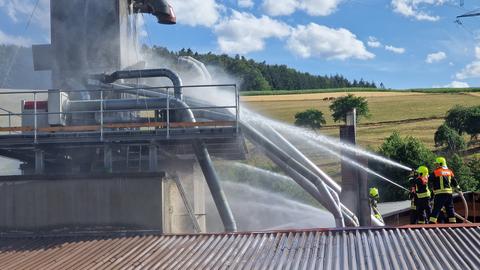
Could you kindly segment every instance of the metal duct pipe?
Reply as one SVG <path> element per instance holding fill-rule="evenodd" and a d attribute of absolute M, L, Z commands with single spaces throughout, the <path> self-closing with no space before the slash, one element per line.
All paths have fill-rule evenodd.
<path fill-rule="evenodd" d="M 314 198 L 318 202 L 324 206 L 325 201 L 324 197 L 315 186 L 313 183 L 286 164 L 283 160 L 274 155 L 270 152 L 267 151 L 266 155 L 289 176 L 300 186 Z M 359 225 L 355 218 L 350 215 L 342 210 L 342 214 L 345 221 L 348 225 L 353 226 L 357 226 Z M 334 216 L 336 224 L 342 224 L 342 220 Z M 335 208 L 337 206 L 332 206 Z M 329 211 L 331 210 L 327 208 Z"/>
<path fill-rule="evenodd" d="M 265 134 L 271 134 L 281 143 L 275 144 L 289 154 L 300 163 L 308 169 L 317 175 L 327 186 L 328 192 L 331 199 L 335 201 L 336 205 L 340 207 L 344 217 L 351 219 L 355 221 L 353 226 L 358 226 L 358 220 L 356 216 L 345 206 L 341 202 L 338 195 L 337 191 L 332 188 L 338 187 L 338 190 L 340 190 L 340 186 L 338 184 L 319 168 L 294 146 L 279 133 L 270 126 L 268 126 L 268 131 L 271 131 L 271 133 L 266 132 Z"/>
<path fill-rule="evenodd" d="M 94 75 L 93 78 L 98 80 L 104 83 L 112 83 L 118 80 L 123 79 L 133 79 L 146 78 L 165 77 L 170 79 L 174 87 L 174 94 L 175 98 L 179 99 L 183 99 L 182 88 L 182 81 L 178 74 L 172 70 L 166 69 L 144 69 L 142 70 L 128 70 L 116 71 L 109 75 L 104 74 L 98 75 Z"/>
<path fill-rule="evenodd" d="M 267 126 L 268 130 L 272 133 L 275 139 L 279 141 L 279 146 L 286 152 L 293 156 L 293 158 L 297 160 L 301 163 L 307 168 L 313 172 L 318 176 L 331 188 L 337 193 L 341 193 L 341 187 L 327 174 L 317 166 L 301 152 L 287 140 L 283 136 L 270 126 Z"/>
<path fill-rule="evenodd" d="M 192 60 L 193 58 L 189 56 L 182 56 L 177 59 L 178 63 L 189 67 L 193 68 L 195 71 L 201 78 L 202 83 L 203 83 L 207 82 L 207 78 L 202 69 L 198 64 L 198 63 Z"/>
<path fill-rule="evenodd" d="M 226 232 L 237 232 L 237 227 L 236 222 L 224 192 L 220 184 L 219 178 L 214 167 L 207 148 L 204 142 L 199 140 L 195 140 L 193 144 L 194 151 L 198 161 L 206 180 L 208 186 L 211 193 L 220 216 Z M 197 122 L 192 112 L 184 102 L 180 101 L 187 109 L 188 117 L 187 115 L 188 120 L 192 122 Z"/>
<path fill-rule="evenodd" d="M 285 163 L 287 165 L 303 176 L 314 184 L 317 188 L 320 193 L 326 196 L 326 197 L 323 201 L 326 207 L 331 211 L 334 216 L 339 218 L 343 217 L 340 207 L 335 206 L 335 201 L 331 199 L 331 195 L 328 191 L 325 184 L 312 172 L 306 168 L 296 160 L 292 158 L 285 152 L 246 123 L 242 123 L 242 129 L 246 136 L 248 136 L 251 140 L 251 141 L 265 149 L 268 152 L 270 152 Z M 326 199 L 330 197 L 330 200 Z"/>
<path fill-rule="evenodd" d="M 149 98 L 147 99 L 118 99 L 96 100 L 68 101 L 65 105 L 65 111 L 70 112 L 93 111 L 98 111 L 102 110 L 102 106 L 104 111 L 115 110 L 122 110 L 163 109 L 167 108 L 167 98 Z M 187 106 L 182 101 L 172 98 L 169 103 L 178 107 L 182 107 Z"/>
<path fill-rule="evenodd" d="M 183 57 L 179 57 L 179 62 L 182 62 L 190 65 L 196 69 L 197 73 L 201 74 L 202 77 L 205 82 L 210 83 L 212 80 L 211 74 L 209 72 L 206 68 L 204 64 L 193 57 L 189 56 L 181 56 Z"/>
<path fill-rule="evenodd" d="M 222 121 L 235 120 L 235 116 L 227 109 L 217 109 L 214 111 L 206 109 L 202 109 L 200 110 L 195 110 L 194 115 L 198 118 L 202 118 L 211 120 Z M 153 90 L 149 89 L 131 89 L 132 87 L 119 84 L 112 84 L 114 86 L 121 89 L 117 89 L 115 90 L 124 93 L 132 94 L 145 97 L 154 98 L 166 98 L 167 94 L 159 90 L 163 89 L 157 89 Z M 212 106 L 212 104 L 207 102 L 202 101 L 192 98 L 188 98 L 188 104 L 194 106 L 205 107 Z M 111 84 L 106 84 L 105 83 L 105 87 L 109 85 Z"/>
<path fill-rule="evenodd" d="M 341 192 L 341 188 L 329 175 L 324 172 L 319 168 L 309 159 L 294 146 L 279 133 L 270 126 L 268 126 L 269 130 L 281 143 L 279 144 L 288 154 L 292 155 L 294 159 L 296 159 L 301 163 L 308 169 L 315 173 L 330 187 L 331 191 L 337 195 Z M 371 217 L 372 224 L 379 226 L 383 226 L 385 225 L 372 215 Z M 342 209 L 348 209 L 351 215 L 356 217 L 347 207 L 342 204 L 341 203 Z"/>
<path fill-rule="evenodd" d="M 205 177 L 214 201 L 218 210 L 225 229 L 228 232 L 233 232 L 237 231 L 236 223 L 225 194 L 223 190 L 220 185 L 220 181 L 212 162 L 206 146 L 204 142 L 196 141 L 193 145 L 195 153 L 197 157 L 200 166 Z"/>

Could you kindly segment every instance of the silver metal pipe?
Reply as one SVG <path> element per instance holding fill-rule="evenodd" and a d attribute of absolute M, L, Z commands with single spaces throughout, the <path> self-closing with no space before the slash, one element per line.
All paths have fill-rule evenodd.
<path fill-rule="evenodd" d="M 318 202 L 325 207 L 330 211 L 332 207 L 336 209 L 338 207 L 334 206 L 326 207 L 325 205 L 325 201 L 324 197 L 315 186 L 313 183 L 293 169 L 284 162 L 279 158 L 270 152 L 267 152 L 266 155 L 276 164 L 300 186 L 314 198 Z M 357 226 L 359 225 L 355 218 L 350 215 L 346 212 L 344 213 L 342 208 L 342 214 L 346 224 L 353 226 Z M 334 216 L 336 223 L 341 225 L 344 222 L 338 217 Z"/>
<path fill-rule="evenodd" d="M 252 142 L 263 148 L 268 152 L 270 152 L 278 158 L 280 159 L 287 165 L 303 176 L 310 181 L 317 187 L 318 191 L 326 197 L 323 201 L 324 205 L 330 210 L 335 217 L 343 218 L 340 208 L 335 206 L 335 201 L 331 197 L 329 192 L 324 182 L 319 179 L 315 174 L 306 168 L 300 163 L 285 152 L 263 135 L 258 132 L 252 127 L 248 124 L 242 122 L 242 129 L 246 136 L 250 138 Z M 343 225 L 339 224 L 341 226 Z"/>
<path fill-rule="evenodd" d="M 179 64 L 187 66 L 193 68 L 195 71 L 201 78 L 202 83 L 206 83 L 208 79 L 207 78 L 202 69 L 198 64 L 198 63 L 193 60 L 192 61 L 193 57 L 187 56 L 182 56 L 177 59 Z"/>
<path fill-rule="evenodd" d="M 174 97 L 181 100 L 183 98 L 182 89 L 182 81 L 178 74 L 172 70 L 166 69 L 146 69 L 142 70 L 128 70 L 116 71 L 109 75 L 104 74 L 92 76 L 96 79 L 104 83 L 112 83 L 118 80 L 123 79 L 133 79 L 161 77 L 165 77 L 170 79 L 174 87 Z"/>
<path fill-rule="evenodd" d="M 316 174 L 331 188 L 337 193 L 341 193 L 341 187 L 327 174 L 322 170 L 301 152 L 286 139 L 277 131 L 270 126 L 267 126 L 269 132 L 279 141 L 278 145 L 300 162 L 306 167 Z"/>
<path fill-rule="evenodd" d="M 319 168 L 309 159 L 279 133 L 271 127 L 269 125 L 269 131 L 272 131 L 272 134 L 282 143 L 278 144 L 283 147 L 288 149 L 288 153 L 296 158 L 298 158 L 301 163 L 309 169 L 318 175 L 331 189 L 337 196 L 341 192 L 341 188 L 329 175 L 324 172 Z M 369 215 L 373 225 L 380 226 L 384 226 L 385 224 L 381 222 L 376 218 L 372 215 Z M 345 206 L 341 204 L 342 211 L 348 210 L 351 216 L 358 220 L 354 213 Z"/>

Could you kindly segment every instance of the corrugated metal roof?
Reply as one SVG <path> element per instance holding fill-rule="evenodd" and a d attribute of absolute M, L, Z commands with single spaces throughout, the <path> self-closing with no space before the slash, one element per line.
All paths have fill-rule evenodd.
<path fill-rule="evenodd" d="M 437 226 L 422 227 L 353 229 L 341 230 L 313 230 L 226 234 L 164 235 L 84 236 L 0 237 L 0 269 L 235 269 L 480 269 L 480 223 L 473 226 L 459 226 L 453 227 Z"/>

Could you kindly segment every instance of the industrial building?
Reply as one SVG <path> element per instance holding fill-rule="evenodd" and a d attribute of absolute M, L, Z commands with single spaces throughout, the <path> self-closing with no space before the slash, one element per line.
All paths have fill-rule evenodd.
<path fill-rule="evenodd" d="M 173 8 L 164 0 L 51 0 L 51 44 L 35 45 L 33 49 L 35 70 L 51 70 L 53 90 L 13 90 L 0 92 L 0 99 L 10 101 L 0 111 L 0 156 L 14 160 L 18 166 L 18 174 L 0 176 L 0 269 L 9 269 L 260 269 L 476 269 L 480 264 L 480 230 L 478 224 L 464 224 L 456 226 L 389 227 L 372 215 L 367 196 L 367 174 L 346 161 L 341 164 L 342 185 L 336 182 L 270 125 L 254 125 L 242 119 L 238 88 L 235 84 L 184 84 L 179 72 L 161 67 L 147 67 L 145 62 L 128 57 L 128 52 L 134 47 L 136 31 L 131 19 L 140 14 L 151 14 L 162 24 L 174 24 L 176 20 Z M 271 161 L 310 195 L 333 216 L 336 228 L 255 232 L 238 232 L 238 226 L 212 159 L 244 160 L 248 157 L 246 141 L 263 150 Z M 205 196 L 211 196 L 223 226 L 222 233 L 208 234 Z M 354 145 L 356 141 L 356 114 L 353 110 L 340 130 L 340 139 Z M 178 58 L 178 64 L 205 78 L 211 77 L 204 64 L 190 57 Z M 343 155 L 363 166 L 368 161 L 346 150 Z M 436 249 L 448 255 L 444 258 L 432 258 Z M 401 224 L 394 210 L 391 215 L 397 224 Z"/>

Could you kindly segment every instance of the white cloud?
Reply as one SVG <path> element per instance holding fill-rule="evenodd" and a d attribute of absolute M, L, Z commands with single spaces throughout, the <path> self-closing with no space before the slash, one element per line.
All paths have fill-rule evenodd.
<path fill-rule="evenodd" d="M 264 0 L 262 6 L 264 10 L 268 15 L 272 16 L 276 16 L 289 15 L 295 12 L 296 9 L 299 8 L 299 1 L 297 0 Z"/>
<path fill-rule="evenodd" d="M 480 59 L 480 47 L 476 46 L 475 49 L 475 55 L 476 59 Z"/>
<path fill-rule="evenodd" d="M 480 77 L 480 47 L 476 45 L 475 50 L 475 56 L 476 60 L 475 60 L 469 64 L 459 72 L 455 74 L 455 78 L 462 80 L 469 78 L 476 78 Z"/>
<path fill-rule="evenodd" d="M 452 82 L 444 86 L 444 87 L 451 88 L 466 88 L 470 87 L 468 83 L 459 81 L 452 81 Z"/>
<path fill-rule="evenodd" d="M 0 0 L 0 10 L 5 13 L 13 22 L 18 23 L 26 23 L 35 6 L 35 1 L 27 0 Z M 47 30 L 50 28 L 50 0 L 39 0 L 38 5 L 32 17 L 32 22 L 31 24 L 40 26 L 42 29 Z"/>
<path fill-rule="evenodd" d="M 404 48 L 391 46 L 392 45 L 386 45 L 385 48 L 385 50 L 390 51 L 397 54 L 401 54 L 405 53 L 406 50 Z"/>
<path fill-rule="evenodd" d="M 394 12 L 398 13 L 406 17 L 413 18 L 420 21 L 438 21 L 441 17 L 432 15 L 424 11 L 426 7 L 434 5 L 438 6 L 443 4 L 449 0 L 392 0 L 391 2 Z"/>
<path fill-rule="evenodd" d="M 219 4 L 214 0 L 169 0 L 170 3 L 175 11 L 177 18 L 177 23 L 184 24 L 192 26 L 202 26 L 211 27 L 219 20 L 220 16 L 220 12 L 223 6 Z"/>
<path fill-rule="evenodd" d="M 302 0 L 304 1 L 300 1 L 300 8 L 306 11 L 308 15 L 319 16 L 326 16 L 336 11 L 337 7 L 340 3 L 343 0 Z"/>
<path fill-rule="evenodd" d="M 362 59 L 363 60 L 374 58 L 376 56 L 368 51 L 365 47 L 362 41 L 358 40 L 355 35 L 348 30 L 343 28 L 335 29 L 313 23 L 311 23 L 305 26 L 301 25 L 292 30 L 292 33 L 287 43 L 287 48 L 297 55 L 304 58 L 314 57 L 330 59 L 337 59 L 344 60 L 350 58 Z"/>
<path fill-rule="evenodd" d="M 252 8 L 254 5 L 254 1 L 252 0 L 238 0 L 238 2 L 237 2 L 239 7 L 246 8 Z"/>
<path fill-rule="evenodd" d="M 367 45 L 370 47 L 374 48 L 378 48 L 382 46 L 381 42 L 378 41 L 375 37 L 371 36 L 368 38 Z"/>
<path fill-rule="evenodd" d="M 286 24 L 264 15 L 262 17 L 258 18 L 249 13 L 234 11 L 230 17 L 226 18 L 214 27 L 214 31 L 217 35 L 217 41 L 222 52 L 229 53 L 236 53 L 245 54 L 250 52 L 263 50 L 265 46 L 265 40 L 269 38 L 283 38 L 288 36 L 290 32 L 290 27 Z"/>
<path fill-rule="evenodd" d="M 289 15 L 293 13 L 297 10 L 303 10 L 308 14 L 314 16 L 326 16 L 336 11 L 337 7 L 342 0 L 264 0 L 262 6 L 264 10 L 268 15 L 275 16 Z"/>
<path fill-rule="evenodd" d="M 9 35 L 0 30 L 0 44 L 12 45 L 27 46 L 31 45 L 32 43 L 33 42 L 29 39 L 22 37 L 15 36 Z"/>
<path fill-rule="evenodd" d="M 430 64 L 442 61 L 443 60 L 447 58 L 446 53 L 442 51 L 439 51 L 439 52 L 428 54 L 426 58 L 425 62 Z"/>
<path fill-rule="evenodd" d="M 463 69 L 460 72 L 456 73 L 455 77 L 460 80 L 463 80 L 469 78 L 473 78 L 480 77 L 480 61 L 478 60 L 476 60 L 469 64 Z"/>

